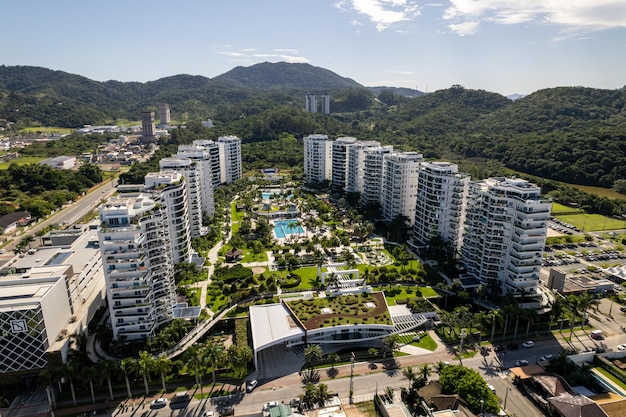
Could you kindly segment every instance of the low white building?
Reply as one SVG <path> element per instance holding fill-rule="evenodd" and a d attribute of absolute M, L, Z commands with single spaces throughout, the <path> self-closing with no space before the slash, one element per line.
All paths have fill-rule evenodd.
<path fill-rule="evenodd" d="M 76 157 L 70 156 L 57 156 L 59 157 L 50 158 L 39 162 L 40 165 L 47 165 L 53 168 L 60 169 L 73 169 L 76 165 Z"/>

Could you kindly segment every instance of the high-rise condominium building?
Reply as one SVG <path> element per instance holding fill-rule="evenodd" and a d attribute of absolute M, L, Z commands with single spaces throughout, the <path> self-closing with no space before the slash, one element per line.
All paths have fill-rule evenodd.
<path fill-rule="evenodd" d="M 465 202 L 468 192 L 470 178 L 469 174 L 459 173 L 457 165 L 447 162 L 422 162 L 419 167 L 415 217 L 412 246 L 421 247 L 428 245 L 433 238 L 439 237 L 458 252 L 461 248 L 463 227 L 465 220 Z"/>
<path fill-rule="evenodd" d="M 155 116 L 154 112 L 150 111 L 141 111 L 142 132 L 141 141 L 143 143 L 155 143 L 157 140 L 156 135 Z"/>
<path fill-rule="evenodd" d="M 236 136 L 223 136 L 218 138 L 220 161 L 221 183 L 229 184 L 242 178 L 241 146 L 241 139 Z"/>
<path fill-rule="evenodd" d="M 317 113 L 317 102 L 316 95 L 314 94 L 307 94 L 305 97 L 305 108 L 307 112 L 312 113 Z"/>
<path fill-rule="evenodd" d="M 415 210 L 417 190 L 417 184 L 419 164 L 423 161 L 423 155 L 416 152 L 405 152 L 399 153 L 395 152 L 385 156 L 383 162 L 383 171 L 381 204 L 382 216 L 386 222 L 390 222 L 400 215 L 405 216 L 408 220 L 409 225 L 413 226 L 415 215 Z"/>
<path fill-rule="evenodd" d="M 321 113 L 326 115 L 330 114 L 330 96 L 327 94 L 323 94 L 321 97 Z"/>
<path fill-rule="evenodd" d="M 510 291 L 516 297 L 528 300 L 538 296 L 537 290 L 551 207 L 551 201 L 542 197 L 540 188 L 526 180 L 502 177 L 470 182 L 470 192 L 467 200 L 465 229 L 461 251 L 461 261 L 470 276 L 478 280 L 489 289 L 493 284 L 504 294 Z"/>
<path fill-rule="evenodd" d="M 172 157 L 176 158 L 189 159 L 196 163 L 199 170 L 200 178 L 200 194 L 202 211 L 209 216 L 213 215 L 215 211 L 214 202 L 214 191 L 221 183 L 221 177 L 219 147 L 216 142 L 209 140 L 194 141 L 192 145 L 179 145 L 177 153 Z"/>
<path fill-rule="evenodd" d="M 357 139 L 353 137 L 340 137 L 332 142 L 332 157 L 331 155 L 332 163 L 332 188 L 336 191 L 341 191 L 345 190 L 347 183 L 348 157 L 348 148 L 353 144 L 357 142 Z"/>
<path fill-rule="evenodd" d="M 345 188 L 345 192 L 363 193 L 365 181 L 364 175 L 365 171 L 365 162 L 366 150 L 370 148 L 379 148 L 381 143 L 373 141 L 358 141 L 348 147 L 347 183 Z"/>
<path fill-rule="evenodd" d="M 170 111 L 169 104 L 165 103 L 163 103 L 159 105 L 159 125 L 163 128 L 168 128 L 170 125 Z"/>
<path fill-rule="evenodd" d="M 312 183 L 330 181 L 332 177 L 332 147 L 333 141 L 330 140 L 327 135 L 313 134 L 304 138 L 304 176 L 305 182 Z"/>
<path fill-rule="evenodd" d="M 164 158 L 159 161 L 160 167 L 162 171 L 175 171 L 184 176 L 187 187 L 187 197 L 189 208 L 189 220 L 191 237 L 196 237 L 201 236 L 204 232 L 202 221 L 203 216 L 201 188 L 202 186 L 202 177 L 201 164 L 191 159 L 187 158 L 169 157 L 171 158 Z"/>
<path fill-rule="evenodd" d="M 382 201 L 382 194 L 383 175 L 384 161 L 385 157 L 393 152 L 393 147 L 389 145 L 387 146 L 369 147 L 364 150 L 363 186 L 360 204 L 365 205 L 377 204 L 380 205 Z"/>
<path fill-rule="evenodd" d="M 147 175 L 146 182 L 147 192 L 113 197 L 98 208 L 102 224 L 99 234 L 99 242 L 105 278 L 111 322 L 115 339 L 128 341 L 147 338 L 153 335 L 159 326 L 172 320 L 176 298 L 174 276 L 174 263 L 189 261 L 191 252 L 185 181 L 180 173 L 166 172 L 157 175 Z"/>

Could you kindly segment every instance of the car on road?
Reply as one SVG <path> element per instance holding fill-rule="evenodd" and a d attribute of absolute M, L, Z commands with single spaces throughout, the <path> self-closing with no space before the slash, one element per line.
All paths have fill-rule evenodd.
<path fill-rule="evenodd" d="M 522 347 L 526 348 L 530 348 L 534 346 L 534 342 L 530 340 L 529 340 L 522 343 Z"/>
<path fill-rule="evenodd" d="M 518 360 L 516 360 L 515 365 L 518 366 L 525 366 L 529 364 L 528 360 L 522 359 Z"/>
<path fill-rule="evenodd" d="M 275 407 L 279 405 L 278 401 L 270 401 L 272 402 L 265 403 L 264 408 L 263 406 L 263 411 L 269 411 L 271 407 L 272 408 Z"/>
<path fill-rule="evenodd" d="M 167 399 L 162 397 L 151 401 L 150 406 L 152 408 L 159 408 L 164 407 L 167 403 Z"/>
<path fill-rule="evenodd" d="M 495 345 L 494 346 L 494 351 L 497 352 L 504 351 L 506 349 L 505 345 L 499 344 Z"/>
<path fill-rule="evenodd" d="M 489 388 L 491 392 L 495 394 L 496 392 L 496 390 L 494 386 L 490 384 L 488 384 L 488 388 Z"/>
<path fill-rule="evenodd" d="M 545 355 L 541 357 L 540 356 L 540 361 L 547 361 L 551 360 L 554 356 L 552 354 L 548 354 L 546 355 Z"/>
<path fill-rule="evenodd" d="M 626 350 L 626 344 L 621 344 L 617 346 L 617 349 L 621 351 L 622 351 Z"/>
<path fill-rule="evenodd" d="M 255 379 L 247 383 L 247 387 L 246 388 L 247 392 L 251 392 L 255 389 L 258 384 L 258 380 Z"/>
<path fill-rule="evenodd" d="M 625 312 L 626 312 L 626 306 L 622 306 L 621 308 L 620 306 L 620 311 Z"/>
<path fill-rule="evenodd" d="M 205 411 L 202 415 L 202 417 L 213 417 L 214 415 L 214 411 L 210 410 L 209 411 Z"/>

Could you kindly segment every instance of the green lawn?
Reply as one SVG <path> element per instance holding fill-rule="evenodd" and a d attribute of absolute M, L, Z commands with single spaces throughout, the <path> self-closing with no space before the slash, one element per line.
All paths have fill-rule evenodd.
<path fill-rule="evenodd" d="M 393 294 L 386 295 L 387 302 L 389 306 L 397 305 L 397 300 L 404 300 L 412 298 L 419 297 L 419 296 L 416 292 L 416 288 L 421 292 L 421 296 L 425 298 L 438 297 L 439 295 L 436 290 L 431 287 L 402 286 L 395 285 L 394 284 L 393 288 L 401 290 L 396 294 L 392 295 Z M 382 291 L 387 287 L 383 286 L 373 287 L 377 291 Z"/>
<path fill-rule="evenodd" d="M 626 391 L 626 384 L 625 384 L 610 373 L 604 369 L 600 367 L 594 367 L 594 369 L 600 373 L 605 377 L 625 391 Z"/>
<path fill-rule="evenodd" d="M 552 205 L 551 211 L 553 214 L 558 213 L 566 213 L 564 214 L 571 213 L 577 213 L 581 211 L 581 209 L 577 208 L 575 208 L 563 205 L 559 203 L 553 202 Z"/>
<path fill-rule="evenodd" d="M 623 220 L 619 220 L 597 214 L 579 213 L 580 214 L 563 215 L 555 216 L 560 220 L 575 226 L 584 231 L 594 231 L 611 230 L 622 229 L 626 227 L 626 222 Z"/>
<path fill-rule="evenodd" d="M 52 134 L 52 133 L 63 134 L 71 134 L 75 130 L 71 128 L 55 127 L 26 127 L 28 128 L 21 129 L 20 132 L 29 133 L 36 133 L 38 132 Z"/>
<path fill-rule="evenodd" d="M 243 259 L 241 261 L 242 263 L 253 262 L 267 262 L 268 260 L 267 253 L 264 251 L 260 253 L 256 254 L 249 250 L 245 250 L 244 253 Z"/>
<path fill-rule="evenodd" d="M 27 164 L 36 163 L 45 159 L 47 158 L 39 157 L 22 157 L 9 161 L 1 163 L 0 164 L 0 169 L 8 169 L 9 165 L 13 163 L 15 163 L 19 165 L 23 165 Z"/>

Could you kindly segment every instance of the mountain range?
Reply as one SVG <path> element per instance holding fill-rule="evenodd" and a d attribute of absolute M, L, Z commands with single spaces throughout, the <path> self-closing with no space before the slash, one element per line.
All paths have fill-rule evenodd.
<path fill-rule="evenodd" d="M 385 87 L 365 87 L 351 79 L 309 64 L 264 63 L 237 68 L 211 79 L 201 76 L 177 75 L 145 83 L 112 81 L 99 82 L 80 76 L 38 67 L 18 66 L 0 66 L 0 120 L 14 122 L 16 127 L 35 126 L 77 127 L 86 124 L 118 124 L 117 120 L 137 120 L 142 109 L 156 109 L 159 103 L 169 103 L 173 120 L 189 123 L 212 118 L 217 128 L 203 135 L 236 134 L 246 142 L 274 141 L 286 132 L 298 138 L 313 133 L 352 136 L 393 145 L 399 149 L 418 150 L 431 159 L 495 161 L 515 170 L 547 178 L 587 185 L 610 187 L 618 180 L 626 180 L 626 89 L 606 90 L 581 87 L 563 87 L 540 90 L 523 97 L 507 97 L 488 91 L 467 89 L 459 85 L 426 94 L 416 90 Z M 304 112 L 304 94 L 329 94 L 331 98 L 331 116 Z"/>

